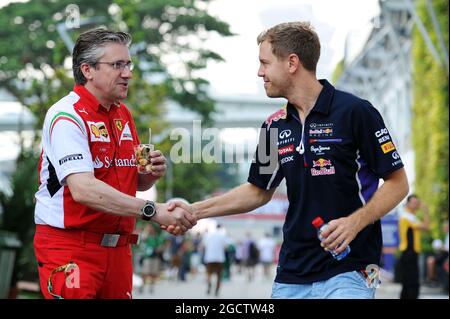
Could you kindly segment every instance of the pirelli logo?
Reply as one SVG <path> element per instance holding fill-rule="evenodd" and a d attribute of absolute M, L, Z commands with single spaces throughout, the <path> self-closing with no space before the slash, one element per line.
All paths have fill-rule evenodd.
<path fill-rule="evenodd" d="M 395 150 L 395 147 L 392 142 L 389 142 L 382 144 L 381 147 L 382 150 L 384 154 L 385 154 L 394 150 Z"/>
<path fill-rule="evenodd" d="M 83 155 L 81 154 L 72 154 L 67 156 L 66 156 L 62 158 L 59 160 L 59 164 L 61 165 L 69 161 L 83 160 Z"/>

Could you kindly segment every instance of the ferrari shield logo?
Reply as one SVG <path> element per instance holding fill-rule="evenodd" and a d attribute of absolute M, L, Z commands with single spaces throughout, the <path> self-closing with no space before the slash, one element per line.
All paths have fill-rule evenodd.
<path fill-rule="evenodd" d="M 121 120 L 115 120 L 115 124 L 118 130 L 121 131 L 122 131 L 123 128 Z"/>

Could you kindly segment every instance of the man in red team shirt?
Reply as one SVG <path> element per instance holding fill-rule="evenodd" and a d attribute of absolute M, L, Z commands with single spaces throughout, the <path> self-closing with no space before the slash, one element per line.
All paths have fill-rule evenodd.
<path fill-rule="evenodd" d="M 158 151 L 151 152 L 152 171 L 148 174 L 138 174 L 133 147 L 140 143 L 130 111 L 120 102 L 126 98 L 133 67 L 128 48 L 131 42 L 131 36 L 123 32 L 114 32 L 103 29 L 94 29 L 79 35 L 73 51 L 73 71 L 76 84 L 73 91 L 53 105 L 47 112 L 42 131 L 42 151 L 39 167 L 39 187 L 36 197 L 35 219 L 36 229 L 34 244 L 38 264 L 41 288 L 44 298 L 132 298 L 132 261 L 130 245 L 137 242 L 137 235 L 132 234 L 136 218 L 153 221 L 164 226 L 177 225 L 177 234 L 182 234 L 196 224 L 195 218 L 182 209 L 169 213 L 166 204 L 159 204 L 134 197 L 137 191 L 148 190 L 166 172 L 165 157 Z"/>

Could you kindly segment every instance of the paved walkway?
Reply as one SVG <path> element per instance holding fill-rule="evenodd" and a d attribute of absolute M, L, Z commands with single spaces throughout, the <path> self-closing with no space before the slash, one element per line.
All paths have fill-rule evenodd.
<path fill-rule="evenodd" d="M 133 294 L 133 298 L 138 299 L 213 299 L 217 297 L 206 294 L 206 276 L 202 270 L 195 276 L 188 276 L 186 281 L 184 282 L 162 278 L 157 282 L 152 293 L 147 289 L 140 293 L 137 288 Z M 270 277 L 263 276 L 261 267 L 257 267 L 254 279 L 250 282 L 245 275 L 234 272 L 230 280 L 223 281 L 219 296 L 217 298 L 225 299 L 269 299 L 274 276 L 274 269 Z M 401 289 L 399 284 L 385 281 L 377 288 L 376 299 L 398 299 Z M 422 286 L 420 292 L 420 299 L 449 299 L 448 295 L 442 293 L 440 289 Z"/>

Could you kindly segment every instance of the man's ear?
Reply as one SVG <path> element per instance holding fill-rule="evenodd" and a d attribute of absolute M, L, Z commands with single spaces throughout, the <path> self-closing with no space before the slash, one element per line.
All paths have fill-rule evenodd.
<path fill-rule="evenodd" d="M 288 56 L 289 72 L 292 74 L 296 72 L 300 68 L 301 64 L 300 60 L 297 54 L 291 54 Z"/>
<path fill-rule="evenodd" d="M 80 67 L 81 70 L 83 74 L 87 81 L 92 80 L 93 76 L 93 71 L 95 68 L 96 67 L 86 63 L 83 63 Z"/>

